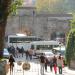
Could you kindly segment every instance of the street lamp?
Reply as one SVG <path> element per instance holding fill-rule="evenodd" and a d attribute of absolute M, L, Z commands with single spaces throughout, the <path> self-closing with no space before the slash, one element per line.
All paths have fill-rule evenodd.
<path fill-rule="evenodd" d="M 59 43 L 60 50 L 61 52 L 61 43 Z"/>

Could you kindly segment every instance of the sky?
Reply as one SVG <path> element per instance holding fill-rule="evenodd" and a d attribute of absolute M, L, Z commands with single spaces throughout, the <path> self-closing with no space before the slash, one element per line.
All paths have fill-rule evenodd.
<path fill-rule="evenodd" d="M 26 6 L 30 6 L 35 5 L 36 0 L 24 0 Z"/>

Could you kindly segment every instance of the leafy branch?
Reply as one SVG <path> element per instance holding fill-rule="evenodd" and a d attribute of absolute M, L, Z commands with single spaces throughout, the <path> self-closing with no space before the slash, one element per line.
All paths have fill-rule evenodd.
<path fill-rule="evenodd" d="M 22 6 L 23 0 L 15 0 L 17 1 L 13 1 L 10 6 L 9 9 L 9 13 L 12 14 L 17 14 L 17 8 L 21 6 Z"/>

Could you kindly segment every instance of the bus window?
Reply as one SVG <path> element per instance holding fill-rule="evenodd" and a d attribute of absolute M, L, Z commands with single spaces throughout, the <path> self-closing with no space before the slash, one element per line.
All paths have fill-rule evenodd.
<path fill-rule="evenodd" d="M 50 50 L 54 48 L 52 47 L 56 47 L 59 46 L 59 42 L 55 41 L 34 41 L 36 42 L 32 42 L 30 43 L 34 45 L 36 49 L 34 50 L 41 50 L 39 49 L 46 50 Z"/>
<path fill-rule="evenodd" d="M 13 45 L 14 47 L 18 47 L 16 46 L 20 47 L 23 46 L 26 50 L 28 46 L 30 49 L 31 47 L 30 42 L 43 40 L 41 38 L 34 36 L 19 36 L 13 35 L 9 35 L 8 38 L 8 46 Z M 32 48 L 33 48 L 33 47 L 32 46 Z"/>
<path fill-rule="evenodd" d="M 59 46 L 59 42 L 58 41 L 54 41 L 52 40 L 50 41 L 39 41 L 31 42 L 32 45 L 34 45 L 35 54 L 38 55 L 36 54 L 40 54 L 40 52 L 43 52 L 53 50 L 54 47 Z"/>

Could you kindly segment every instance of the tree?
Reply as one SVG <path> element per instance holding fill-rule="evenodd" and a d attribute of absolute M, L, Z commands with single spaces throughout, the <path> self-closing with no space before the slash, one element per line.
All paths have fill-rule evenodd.
<path fill-rule="evenodd" d="M 37 11 L 43 11 L 41 10 L 45 11 L 44 10 L 49 12 L 50 13 L 71 13 L 75 12 L 75 0 L 36 0 L 36 5 L 35 5 L 37 9 Z"/>
<path fill-rule="evenodd" d="M 69 67 L 71 66 L 70 63 L 71 65 L 71 61 L 75 61 L 75 29 L 72 29 L 69 34 L 68 37 L 67 43 L 66 54 L 66 60 Z"/>
<path fill-rule="evenodd" d="M 70 25 L 71 29 L 75 29 L 75 14 L 73 14 L 73 18 L 70 22 Z"/>
<path fill-rule="evenodd" d="M 0 0 L 0 59 L 2 56 L 2 52 L 4 44 L 4 42 L 3 44 L 5 34 L 5 30 L 7 19 L 9 13 L 8 12 L 8 8 L 11 3 L 11 0 Z"/>
<path fill-rule="evenodd" d="M 60 13 L 65 11 L 64 10 L 63 6 L 64 0 L 36 0 L 36 4 L 35 5 L 38 12 L 43 11 L 47 11 L 51 13 L 59 13 L 60 11 Z"/>
<path fill-rule="evenodd" d="M 14 0 L 16 1 L 12 0 L 0 0 L 0 58 L 2 58 L 3 51 L 4 45 L 4 40 L 5 34 L 5 30 L 7 22 L 8 15 L 13 12 L 15 12 L 17 7 L 19 6 L 17 5 L 21 5 L 22 1 L 20 0 Z"/>

